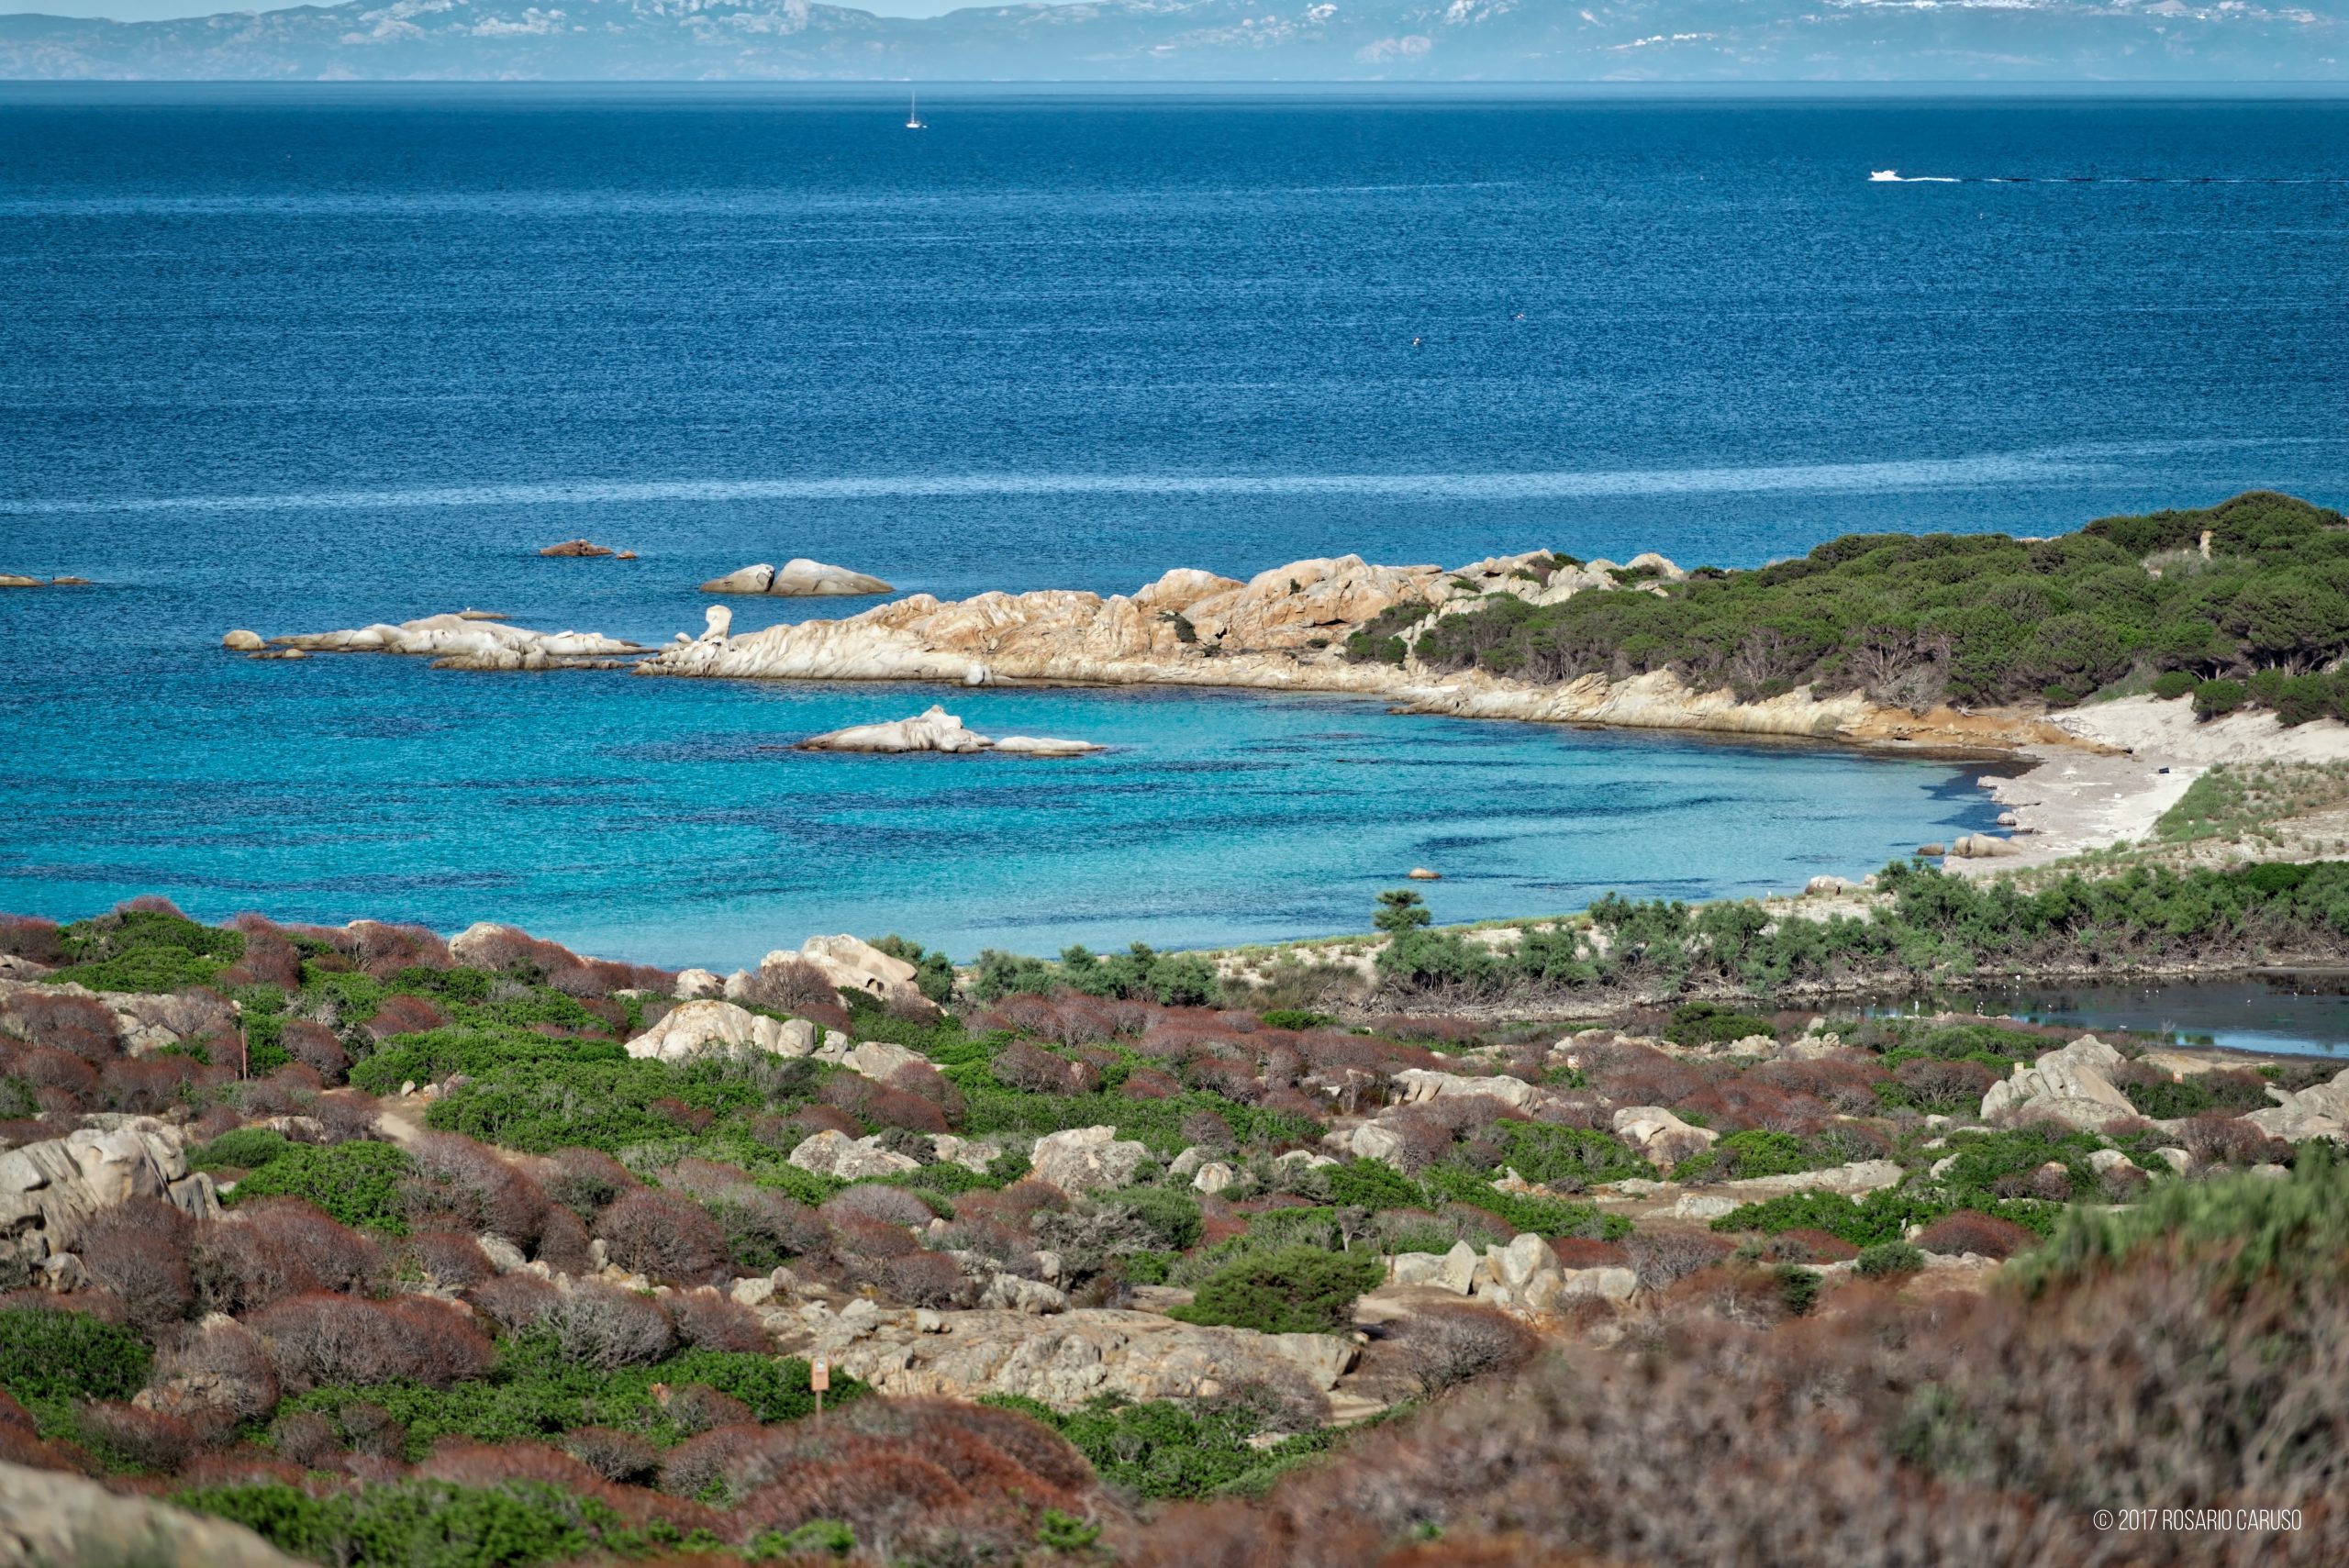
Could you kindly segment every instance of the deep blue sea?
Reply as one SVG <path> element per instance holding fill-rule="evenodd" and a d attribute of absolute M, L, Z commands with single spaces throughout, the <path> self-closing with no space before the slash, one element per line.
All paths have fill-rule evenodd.
<path fill-rule="evenodd" d="M 1127 591 L 1176 564 L 1241 574 L 1317 553 L 1449 564 L 1531 547 L 1750 565 L 1855 528 L 2062 530 L 2105 512 L 2207 503 L 2256 484 L 2349 502 L 2349 101 L 992 92 L 927 93 L 919 134 L 891 89 L 189 88 L 0 87 L 0 570 L 89 576 L 94 587 L 0 595 L 0 905 L 70 917 L 155 890 L 204 915 L 510 920 L 616 957 L 735 963 L 817 930 L 901 931 L 952 950 L 1225 942 L 1363 929 L 1374 893 L 1420 863 L 1442 919 L 1571 910 L 1608 889 L 1698 896 L 1853 873 L 1989 817 L 1968 767 L 1804 750 L 1389 716 L 1374 704 L 1250 695 L 729 685 L 595 673 L 460 675 L 385 658 L 250 663 L 217 649 L 224 629 L 317 630 L 468 606 L 654 640 L 701 623 L 696 582 L 742 563 L 811 554 L 943 595 L 1051 585 Z M 1115 749 L 1073 762 L 807 756 L 792 740 L 946 700 L 979 728 L 1084 735 Z M 540 560 L 538 547 L 579 534 L 641 552 L 636 563 Z M 737 628 L 856 606 L 737 601 Z"/>

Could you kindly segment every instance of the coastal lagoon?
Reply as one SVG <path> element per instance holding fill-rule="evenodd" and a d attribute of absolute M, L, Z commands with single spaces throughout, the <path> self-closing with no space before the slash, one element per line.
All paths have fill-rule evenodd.
<path fill-rule="evenodd" d="M 656 642 L 702 623 L 697 581 L 744 563 L 810 554 L 944 596 L 1055 585 L 1126 592 L 1179 564 L 1241 576 L 1311 554 L 1452 564 L 1529 548 L 1753 565 L 1857 528 L 2056 532 L 2100 513 L 2204 503 L 2254 484 L 2349 492 L 2342 387 L 2344 106 L 2339 103 L 941 93 L 914 139 L 889 91 L 0 88 L 0 569 L 94 581 L 0 596 L 0 906 L 69 917 L 157 891 L 204 915 L 508 920 L 616 956 L 735 963 L 813 930 L 900 931 L 951 950 L 1265 940 L 1363 928 L 1374 892 L 1422 863 L 1444 920 L 1570 911 L 1607 890 L 1692 897 L 1787 888 L 1989 823 L 1971 767 L 1831 751 L 1397 717 L 1370 703 L 1241 694 L 762 687 L 589 673 L 465 676 L 380 658 L 252 664 L 218 651 L 223 630 L 318 631 L 470 606 Z M 1069 734 L 1113 748 L 1085 760 L 815 758 L 788 750 L 809 732 L 915 712 L 941 699 L 983 731 Z M 860 606 L 736 600 L 737 629 Z M 640 561 L 540 561 L 538 548 L 583 534 Z M 1886 166 L 1955 183 L 1869 182 Z"/>

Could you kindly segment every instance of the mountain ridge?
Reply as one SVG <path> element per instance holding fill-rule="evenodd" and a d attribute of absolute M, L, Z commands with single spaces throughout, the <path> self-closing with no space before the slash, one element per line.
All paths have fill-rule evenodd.
<path fill-rule="evenodd" d="M 0 80 L 405 80 L 1444 81 L 2264 81 L 2320 83 L 2343 80 L 2343 17 L 2293 6 L 2068 0 L 1636 0 L 1585 5 L 1558 0 L 1102 0 L 969 7 L 930 18 L 901 18 L 808 0 L 349 0 L 344 4 L 146 22 L 0 14 Z"/>

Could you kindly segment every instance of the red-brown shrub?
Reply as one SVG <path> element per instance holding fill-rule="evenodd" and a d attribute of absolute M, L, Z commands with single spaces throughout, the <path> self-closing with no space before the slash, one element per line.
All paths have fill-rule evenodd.
<path fill-rule="evenodd" d="M 662 1465 L 660 1484 L 664 1491 L 686 1496 L 700 1496 L 718 1485 L 732 1489 L 730 1477 L 766 1440 L 766 1430 L 749 1419 L 746 1406 L 742 1409 L 744 1419 L 708 1427 L 668 1451 Z M 696 1391 L 688 1387 L 673 1394 L 669 1407 L 674 1418 L 679 1403 Z"/>
<path fill-rule="evenodd" d="M 99 1073 L 84 1057 L 56 1048 L 37 1048 L 16 1053 L 9 1074 L 20 1079 L 39 1092 L 47 1091 L 61 1096 L 74 1108 L 94 1106 L 99 1099 Z"/>
<path fill-rule="evenodd" d="M 829 1222 L 832 1251 L 842 1258 L 874 1260 L 904 1255 L 918 1250 L 918 1243 L 903 1227 L 848 1212 Z"/>
<path fill-rule="evenodd" d="M 1858 1257 L 1858 1248 L 1826 1231 L 1805 1228 L 1797 1228 L 1777 1233 L 1764 1244 L 1765 1254 L 1776 1260 L 1799 1262 L 1824 1263 L 1851 1261 Z"/>
<path fill-rule="evenodd" d="M 1143 1100 L 1161 1099 L 1177 1097 L 1183 1091 L 1182 1084 L 1174 1076 L 1157 1068 L 1141 1067 L 1130 1071 L 1118 1092 L 1128 1097 Z"/>
<path fill-rule="evenodd" d="M 929 1099 L 880 1084 L 853 1073 L 837 1073 L 827 1081 L 821 1091 L 826 1101 L 841 1107 L 862 1123 L 876 1127 L 899 1127 L 933 1135 L 949 1131 L 949 1122 L 941 1107 Z"/>
<path fill-rule="evenodd" d="M 678 1340 L 688 1346 L 710 1351 L 763 1353 L 770 1348 L 769 1339 L 757 1316 L 751 1309 L 709 1287 L 673 1294 L 665 1302 Z"/>
<path fill-rule="evenodd" d="M 302 1199 L 271 1196 L 239 1206 L 234 1220 L 198 1228 L 190 1251 L 190 1266 L 199 1303 L 206 1310 L 240 1314 L 305 1292 L 350 1290 L 371 1281 L 382 1268 L 380 1251 L 372 1241 L 343 1227 Z"/>
<path fill-rule="evenodd" d="M 720 1272 L 729 1255 L 724 1233 L 704 1208 L 681 1195 L 640 1188 L 621 1195 L 606 1209 L 596 1223 L 595 1235 L 605 1242 L 609 1257 L 622 1267 L 657 1279 L 678 1283 L 699 1283 Z"/>
<path fill-rule="evenodd" d="M 1387 1338 L 1423 1395 L 1431 1397 L 1478 1377 L 1518 1369 L 1530 1361 L 1540 1346 L 1539 1338 L 1517 1320 L 1492 1308 L 1464 1304 L 1422 1309 L 1394 1325 Z"/>
<path fill-rule="evenodd" d="M 298 1393 L 325 1383 L 374 1384 L 405 1377 L 435 1388 L 483 1374 L 491 1362 L 491 1342 L 473 1329 L 461 1309 L 421 1296 L 380 1303 L 342 1296 L 310 1294 L 289 1298 L 255 1314 L 250 1321 L 287 1393 Z"/>
<path fill-rule="evenodd" d="M 638 1434 L 607 1428 L 578 1428 L 565 1434 L 562 1440 L 566 1452 L 607 1483 L 648 1484 L 657 1478 L 661 1466 L 661 1456 L 649 1440 Z"/>
<path fill-rule="evenodd" d="M 38 917 L 0 914 L 0 953 L 25 959 L 36 963 L 55 966 L 64 962 L 66 956 L 60 936 L 60 928 L 56 922 Z"/>
<path fill-rule="evenodd" d="M 574 1274 L 587 1272 L 593 1266 L 591 1238 L 586 1225 L 567 1208 L 550 1207 L 531 1256 L 560 1273 Z"/>
<path fill-rule="evenodd" d="M 585 1219 L 625 1191 L 640 1184 L 615 1158 L 601 1151 L 581 1148 L 568 1148 L 556 1151 L 546 1162 L 540 1181 L 551 1200 Z"/>
<path fill-rule="evenodd" d="M 402 1197 L 411 1225 L 440 1226 L 499 1235 L 527 1249 L 538 1237 L 550 1206 L 544 1192 L 524 1173 L 473 1140 L 452 1134 L 427 1134 L 407 1144 L 413 1170 L 402 1183 Z"/>
<path fill-rule="evenodd" d="M 83 1406 L 77 1418 L 83 1441 L 117 1462 L 151 1473 L 168 1474 L 177 1471 L 192 1454 L 201 1439 L 197 1427 L 184 1419 L 125 1404 L 95 1403 Z"/>
<path fill-rule="evenodd" d="M 2023 1226 L 1974 1210 L 1959 1210 L 1934 1221 L 1915 1238 L 1915 1244 L 1924 1251 L 1949 1255 L 1970 1253 L 2002 1260 L 2035 1245 L 2039 1238 Z"/>
<path fill-rule="evenodd" d="M 439 1230 L 414 1233 L 401 1244 L 402 1261 L 435 1283 L 464 1290 L 490 1278 L 495 1271 L 473 1236 L 461 1231 Z"/>
<path fill-rule="evenodd" d="M 305 1471 L 328 1469 L 343 1451 L 340 1437 L 332 1421 L 315 1412 L 300 1411 L 280 1417 L 273 1425 L 272 1437 L 275 1450 L 288 1461 Z"/>
<path fill-rule="evenodd" d="M 518 1272 L 482 1280 L 466 1294 L 473 1305 L 509 1334 L 523 1332 L 541 1325 L 562 1299 L 562 1293 L 553 1284 L 529 1272 Z"/>
<path fill-rule="evenodd" d="M 90 1061 L 104 1061 L 118 1054 L 121 1048 L 119 1028 L 113 1011 L 94 997 L 29 990 L 17 992 L 0 1006 L 0 1027 L 34 1045 L 62 1051 Z"/>
<path fill-rule="evenodd" d="M 1577 1270 L 1600 1267 L 1629 1266 L 1629 1252 L 1620 1243 L 1584 1238 L 1560 1237 L 1551 1240 L 1550 1248 L 1562 1268 Z"/>
<path fill-rule="evenodd" d="M 244 951 L 238 962 L 221 973 L 217 982 L 227 988 L 259 984 L 273 984 L 290 993 L 301 986 L 301 961 L 299 952 L 284 929 L 262 916 L 243 913 L 228 922 L 228 927 L 245 937 Z"/>
<path fill-rule="evenodd" d="M 258 1337 L 242 1324 L 217 1320 L 186 1335 L 158 1360 L 158 1387 L 168 1391 L 176 1385 L 184 1396 L 160 1407 L 179 1414 L 198 1404 L 239 1418 L 252 1419 L 267 1415 L 278 1402 L 280 1392 L 275 1372 Z"/>
<path fill-rule="evenodd" d="M 1083 1072 L 1077 1064 L 1022 1040 L 1015 1041 L 996 1053 L 989 1064 L 990 1074 L 1008 1088 L 1029 1093 L 1064 1095 L 1077 1093 Z"/>
<path fill-rule="evenodd" d="M 797 957 L 781 957 L 763 962 L 750 982 L 744 1000 L 751 1006 L 816 1019 L 818 1010 L 847 1018 L 841 1006 L 839 994 L 819 969 Z M 847 1029 L 846 1021 L 836 1027 Z"/>
<path fill-rule="evenodd" d="M 175 1102 L 196 1064 L 189 1058 L 177 1056 L 119 1059 L 104 1063 L 99 1075 L 106 1105 L 117 1111 L 143 1115 L 159 1115 Z"/>
<path fill-rule="evenodd" d="M 309 1114 L 320 1123 L 325 1141 L 338 1143 L 364 1140 L 373 1136 L 378 1128 L 379 1104 L 373 1097 L 357 1090 L 345 1089 L 320 1095 L 310 1106 Z"/>
<path fill-rule="evenodd" d="M 696 1133 L 706 1130 L 716 1119 L 715 1112 L 706 1107 L 698 1106 L 674 1096 L 661 1096 L 649 1101 L 646 1108 L 684 1131 Z"/>
<path fill-rule="evenodd" d="M 128 1320 L 150 1330 L 185 1317 L 195 1302 L 195 1289 L 186 1255 L 195 1222 L 178 1207 L 153 1198 L 136 1196 L 99 1211 L 85 1222 L 74 1248 L 95 1281 L 120 1302 Z"/>
<path fill-rule="evenodd" d="M 863 1137 L 863 1128 L 852 1116 L 831 1105 L 811 1104 L 796 1111 L 783 1122 L 786 1131 L 773 1140 L 775 1147 L 790 1149 L 805 1139 L 823 1131 L 835 1131 L 852 1139 Z"/>
<path fill-rule="evenodd" d="M 393 1036 L 424 1032 L 443 1027 L 448 1023 L 447 1015 L 427 999 L 409 994 L 396 994 L 384 998 L 375 1014 L 362 1025 L 363 1031 L 379 1041 Z"/>
<path fill-rule="evenodd" d="M 976 1298 L 978 1288 L 953 1260 L 937 1251 L 916 1251 L 894 1256 L 859 1260 L 854 1271 L 896 1299 L 918 1307 L 946 1309 L 966 1307 Z"/>
<path fill-rule="evenodd" d="M 385 924 L 361 919 L 332 934 L 338 949 L 345 952 L 362 971 L 378 979 L 392 979 L 404 968 L 420 967 L 444 971 L 455 967 L 444 940 L 423 927 Z"/>
<path fill-rule="evenodd" d="M 1701 1231 L 1679 1229 L 1636 1231 L 1624 1244 L 1642 1287 L 1657 1291 L 1726 1259 L 1733 1249 L 1728 1240 Z"/>
<path fill-rule="evenodd" d="M 2225 1111 L 2207 1110 L 2188 1118 L 2177 1133 L 2179 1144 L 2188 1150 L 2198 1163 L 2241 1165 L 2281 1162 L 2290 1157 L 2289 1146 L 2266 1133 L 2257 1125 Z"/>
<path fill-rule="evenodd" d="M 655 1301 L 592 1279 L 576 1281 L 568 1294 L 561 1296 L 544 1319 L 568 1359 L 607 1369 L 660 1360 L 674 1343 L 671 1320 Z"/>
<path fill-rule="evenodd" d="M 926 1227 L 934 1217 L 930 1207 L 919 1197 L 903 1188 L 874 1184 L 863 1184 L 845 1188 L 824 1204 L 819 1211 L 828 1223 L 835 1223 L 851 1217 L 910 1228 Z"/>
<path fill-rule="evenodd" d="M 661 1403 L 673 1424 L 689 1435 L 753 1420 L 748 1405 L 701 1384 L 692 1384 L 672 1390 Z"/>
<path fill-rule="evenodd" d="M 351 1064 L 348 1053 L 332 1029 L 315 1020 L 297 1018 L 286 1020 L 282 1029 L 281 1043 L 296 1062 L 308 1066 L 327 1082 L 340 1082 Z"/>

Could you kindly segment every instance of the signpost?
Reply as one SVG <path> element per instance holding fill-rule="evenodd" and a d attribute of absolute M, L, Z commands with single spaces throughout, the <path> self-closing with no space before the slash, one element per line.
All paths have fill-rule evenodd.
<path fill-rule="evenodd" d="M 809 1385 L 814 1396 L 814 1423 L 820 1430 L 824 1395 L 829 1387 L 829 1371 L 828 1359 L 817 1358 L 810 1363 Z"/>

